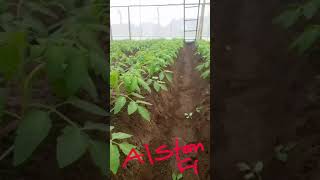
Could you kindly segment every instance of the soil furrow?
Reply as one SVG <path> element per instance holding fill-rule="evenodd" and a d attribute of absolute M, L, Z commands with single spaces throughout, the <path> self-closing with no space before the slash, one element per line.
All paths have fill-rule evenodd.
<path fill-rule="evenodd" d="M 138 144 L 138 146 L 143 147 L 143 144 L 149 144 L 151 151 L 153 157 L 159 157 L 159 155 L 155 154 L 154 150 L 160 146 L 166 144 L 172 149 L 174 145 L 173 142 L 174 138 L 180 138 L 180 146 L 192 143 L 203 143 L 206 152 L 200 152 L 197 154 L 191 154 L 187 156 L 200 160 L 198 164 L 199 176 L 195 175 L 191 169 L 184 172 L 184 180 L 205 179 L 209 179 L 208 173 L 209 167 L 209 153 L 210 131 L 209 127 L 210 119 L 209 115 L 210 105 L 209 97 L 203 93 L 209 90 L 209 81 L 200 78 L 200 74 L 195 69 L 200 60 L 199 56 L 195 55 L 196 51 L 194 44 L 186 44 L 181 51 L 177 60 L 172 69 L 174 75 L 173 82 L 169 84 L 169 91 L 163 91 L 159 94 L 153 93 L 149 99 L 153 105 L 150 110 L 152 114 L 152 123 L 147 123 L 141 120 L 138 116 L 132 117 L 128 117 L 124 114 L 117 120 L 118 126 L 125 131 L 134 135 L 132 143 Z M 120 170 L 114 179 L 130 179 L 134 180 L 165 179 L 171 179 L 172 172 L 178 171 L 176 161 L 173 155 L 170 161 L 165 161 L 159 162 L 151 166 L 147 161 L 142 165 L 137 162 L 130 162 L 130 168 Z M 187 119 L 183 113 L 193 113 L 192 118 Z M 196 107 L 202 106 L 203 111 L 196 112 Z M 144 148 L 141 152 L 144 153 Z"/>

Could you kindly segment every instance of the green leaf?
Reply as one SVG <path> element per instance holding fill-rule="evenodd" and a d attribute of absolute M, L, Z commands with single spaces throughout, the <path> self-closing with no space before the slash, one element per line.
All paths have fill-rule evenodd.
<path fill-rule="evenodd" d="M 307 3 L 303 6 L 303 12 L 304 16 L 308 19 L 310 19 L 317 13 L 319 6 L 316 5 L 315 2 L 311 1 Z"/>
<path fill-rule="evenodd" d="M 57 142 L 57 157 L 58 163 L 60 168 L 63 168 L 69 165 L 80 158 L 80 157 L 84 155 L 87 149 L 88 145 L 88 137 L 83 133 L 82 133 L 80 129 L 75 127 L 69 126 L 68 126 L 63 129 L 63 134 L 58 137 Z"/>
<path fill-rule="evenodd" d="M 66 58 L 64 54 L 64 50 L 62 47 L 56 46 L 49 46 L 48 50 L 47 50 L 45 55 L 47 59 L 46 68 L 48 77 L 51 82 L 63 77 L 64 75 L 65 68 L 65 64 Z"/>
<path fill-rule="evenodd" d="M 319 39 L 320 35 L 320 27 L 316 26 L 318 27 L 308 27 L 295 41 L 291 44 L 290 48 L 298 48 L 299 52 L 300 53 L 304 53 L 307 49 L 311 48 L 311 46 L 315 44 L 315 42 Z"/>
<path fill-rule="evenodd" d="M 237 166 L 241 172 L 250 170 L 251 169 L 249 165 L 245 163 L 238 163 Z"/>
<path fill-rule="evenodd" d="M 97 75 L 101 75 L 105 80 L 107 76 L 106 70 L 108 67 L 108 65 L 105 56 L 104 58 L 103 50 L 101 53 L 99 49 L 98 51 L 100 52 L 94 51 L 92 50 L 90 53 L 90 63 L 93 69 L 96 74 Z M 110 76 L 110 80 L 111 82 L 111 78 Z"/>
<path fill-rule="evenodd" d="M 177 180 L 179 180 L 183 177 L 183 173 L 182 175 L 181 173 L 177 175 Z"/>
<path fill-rule="evenodd" d="M 88 77 L 87 64 L 84 54 L 74 48 L 66 48 L 67 54 L 68 55 L 67 60 L 67 65 L 65 77 L 67 91 L 69 96 L 73 95 L 74 94 L 83 86 L 85 81 L 82 81 Z"/>
<path fill-rule="evenodd" d="M 119 96 L 121 97 L 118 97 L 115 103 L 114 111 L 114 115 L 115 114 L 119 113 L 126 103 L 126 98 L 123 96 Z"/>
<path fill-rule="evenodd" d="M 34 59 L 40 56 L 41 56 L 45 49 L 45 46 L 37 45 L 32 45 L 30 48 L 30 58 Z"/>
<path fill-rule="evenodd" d="M 139 86 L 138 85 L 138 81 L 136 77 L 132 77 L 131 80 L 130 90 L 133 91 L 134 91 L 138 90 Z"/>
<path fill-rule="evenodd" d="M 109 128 L 107 124 L 99 123 L 97 123 L 89 121 L 87 122 L 86 122 L 83 128 L 83 129 L 88 130 L 97 130 L 107 132 L 109 131 Z"/>
<path fill-rule="evenodd" d="M 205 79 L 207 79 L 208 78 L 210 74 L 210 70 L 207 70 L 201 74 L 201 77 Z"/>
<path fill-rule="evenodd" d="M 136 148 L 137 147 L 133 145 L 125 142 L 120 144 L 119 145 L 119 146 L 122 151 L 125 155 L 128 155 L 129 153 L 132 149 L 132 148 Z"/>
<path fill-rule="evenodd" d="M 119 81 L 119 72 L 114 70 L 113 69 L 110 73 L 110 86 L 112 89 L 116 89 L 118 87 Z"/>
<path fill-rule="evenodd" d="M 299 8 L 295 8 L 287 10 L 284 12 L 279 16 L 275 19 L 274 18 L 274 23 L 280 24 L 281 25 L 285 28 L 288 28 L 295 24 L 301 15 L 301 12 Z"/>
<path fill-rule="evenodd" d="M 151 90 L 149 86 L 144 80 L 140 79 L 138 79 L 138 83 L 146 90 L 150 93 L 151 93 Z"/>
<path fill-rule="evenodd" d="M 153 86 L 156 91 L 159 92 L 161 88 L 161 86 L 158 82 L 154 81 Z"/>
<path fill-rule="evenodd" d="M 138 107 L 137 103 L 133 101 L 131 101 L 128 106 L 128 115 L 130 115 L 136 111 Z"/>
<path fill-rule="evenodd" d="M 139 113 L 145 120 L 150 121 L 150 113 L 149 112 L 146 108 L 142 106 L 138 106 L 138 111 Z"/>
<path fill-rule="evenodd" d="M 14 33 L 10 33 L 6 34 L 7 40 L 6 44 L 2 46 L 0 46 L 0 54 L 1 58 L 0 63 L 0 74 L 2 73 L 5 77 L 6 79 L 10 79 L 19 72 L 18 71 L 24 57 L 24 54 L 26 46 L 26 37 L 25 33 L 20 32 L 16 32 Z"/>
<path fill-rule="evenodd" d="M 162 81 L 164 78 L 164 73 L 162 71 L 159 75 L 159 79 Z"/>
<path fill-rule="evenodd" d="M 254 168 L 254 170 L 257 174 L 258 173 L 262 172 L 263 168 L 263 162 L 259 161 L 260 162 L 257 162 Z"/>
<path fill-rule="evenodd" d="M 51 128 L 52 124 L 52 123 L 47 112 L 45 112 L 38 110 L 34 110 L 27 112 L 25 116 L 19 125 L 17 131 L 17 135 L 14 142 L 14 164 L 15 166 L 19 165 L 24 162 L 27 158 L 29 158 L 34 151 L 39 145 L 47 136 Z"/>
<path fill-rule="evenodd" d="M 93 114 L 101 116 L 107 116 L 109 115 L 108 112 L 96 105 L 87 101 L 82 100 L 76 97 L 72 97 L 74 98 L 71 98 L 68 102 L 74 106 L 78 108 Z"/>
<path fill-rule="evenodd" d="M 27 1 L 26 4 L 30 10 L 36 12 L 40 12 L 40 13 L 54 18 L 58 18 L 56 14 L 54 13 L 49 9 L 45 7 L 45 6 L 35 2 L 29 1 Z"/>
<path fill-rule="evenodd" d="M 244 179 L 248 180 L 251 179 L 255 178 L 255 174 L 251 172 L 251 173 L 246 174 L 244 177 Z"/>
<path fill-rule="evenodd" d="M 173 77 L 172 73 L 165 73 L 165 75 L 168 81 L 171 82 L 173 81 Z"/>
<path fill-rule="evenodd" d="M 172 180 L 177 180 L 177 176 L 176 173 L 172 173 Z"/>
<path fill-rule="evenodd" d="M 88 93 L 92 98 L 94 101 L 98 101 L 98 93 L 96 87 L 96 86 L 90 76 L 89 75 L 86 79 L 85 85 L 83 87 L 84 90 L 88 92 Z"/>
<path fill-rule="evenodd" d="M 132 137 L 132 135 L 125 133 L 120 132 L 116 133 L 112 133 L 112 140 L 117 139 L 126 139 Z"/>
<path fill-rule="evenodd" d="M 114 175 L 115 174 L 116 174 L 120 165 L 120 155 L 118 147 L 115 145 L 113 145 L 110 141 L 110 168 Z"/>
<path fill-rule="evenodd" d="M 282 162 L 286 162 L 288 159 L 288 154 L 286 153 L 279 152 L 276 154 L 276 158 L 280 161 Z"/>
<path fill-rule="evenodd" d="M 159 84 L 159 86 L 160 86 L 162 90 L 168 91 L 167 87 L 163 84 Z"/>
<path fill-rule="evenodd" d="M 106 142 L 96 141 L 91 141 L 91 143 L 89 147 L 89 151 L 92 159 L 97 167 L 99 167 L 102 173 L 105 174 L 107 173 L 108 169 L 108 164 L 107 164 L 109 160 L 108 158 L 109 148 Z"/>
<path fill-rule="evenodd" d="M 111 132 L 114 128 L 114 126 L 110 126 L 110 130 Z"/>

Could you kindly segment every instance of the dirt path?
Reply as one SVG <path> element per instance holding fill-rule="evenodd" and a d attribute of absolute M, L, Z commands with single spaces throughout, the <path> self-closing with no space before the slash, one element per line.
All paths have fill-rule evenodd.
<path fill-rule="evenodd" d="M 181 51 L 177 60 L 172 70 L 174 74 L 173 82 L 170 84 L 169 91 L 158 94 L 154 93 L 149 97 L 153 105 L 151 110 L 152 116 L 152 122 L 148 124 L 140 120 L 138 116 L 129 119 L 123 115 L 118 121 L 118 127 L 126 126 L 127 130 L 134 135 L 134 144 L 149 144 L 151 151 L 164 144 L 168 145 L 172 150 L 173 146 L 173 141 L 176 137 L 180 139 L 180 146 L 185 144 L 194 143 L 203 143 L 206 152 L 201 152 L 197 154 L 192 154 L 191 157 L 199 160 L 199 176 L 194 175 L 192 170 L 187 170 L 184 174 L 184 179 L 209 179 L 209 156 L 210 129 L 209 125 L 210 121 L 209 82 L 200 78 L 200 74 L 194 69 L 198 64 L 200 59 L 195 53 L 195 48 L 193 44 L 187 44 Z M 171 179 L 171 175 L 173 171 L 177 171 L 177 167 L 174 156 L 170 161 L 165 161 L 159 162 L 152 166 L 148 162 L 143 165 L 133 162 L 127 169 L 119 171 L 119 175 L 112 179 Z M 192 119 L 187 119 L 184 114 L 193 112 Z M 201 107 L 200 113 L 196 112 L 196 107 Z M 153 157 L 159 156 L 152 152 Z M 127 126 L 129 122 L 130 127 Z"/>

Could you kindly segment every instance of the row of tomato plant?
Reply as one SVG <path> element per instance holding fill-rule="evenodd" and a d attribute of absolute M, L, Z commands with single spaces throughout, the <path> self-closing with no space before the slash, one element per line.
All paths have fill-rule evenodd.
<path fill-rule="evenodd" d="M 107 124 L 91 122 L 86 119 L 72 119 L 61 111 L 63 106 L 73 106 L 89 113 L 104 117 L 109 115 L 102 106 L 95 105 L 99 102 L 99 96 L 94 79 L 99 77 L 107 82 L 106 70 L 108 65 L 105 56 L 99 37 L 102 33 L 107 31 L 106 13 L 108 8 L 108 4 L 100 0 L 65 1 L 59 0 L 43 1 L 39 0 L 17 1 L 1 1 L 0 2 L 0 99 L 0 126 L 6 128 L 15 120 L 18 124 L 13 143 L 0 157 L 0 161 L 8 157 L 13 151 L 13 164 L 17 166 L 25 163 L 53 129 L 61 131 L 56 142 L 56 156 L 59 167 L 63 168 L 74 162 L 88 152 L 94 162 L 105 175 L 107 171 L 107 141 L 96 138 L 92 131 L 107 131 Z M 39 96 L 46 86 L 50 87 L 44 98 Z M 55 127 L 59 120 L 64 123 L 62 129 Z M 85 100 L 81 94 L 87 94 Z M 15 106 L 11 105 L 14 100 Z"/>
<path fill-rule="evenodd" d="M 167 67 L 172 64 L 177 57 L 179 51 L 183 45 L 183 40 L 155 40 L 133 41 L 111 41 L 110 64 L 111 68 L 110 77 L 110 87 L 111 105 L 113 114 L 117 114 L 126 110 L 129 116 L 135 113 L 139 114 L 143 120 L 147 121 L 147 122 L 151 120 L 151 115 L 147 108 L 147 106 L 153 105 L 145 99 L 146 94 L 150 93 L 153 91 L 160 92 L 161 90 L 168 91 L 167 84 L 173 80 L 173 76 L 172 71 L 167 70 Z M 126 156 L 131 149 L 137 146 L 122 141 L 133 136 L 122 132 L 111 133 L 110 148 L 110 168 L 113 173 L 116 174 L 120 165 L 120 149 Z"/>
<path fill-rule="evenodd" d="M 205 40 L 198 40 L 196 43 L 197 50 L 197 54 L 198 54 L 202 57 L 201 61 L 203 61 L 195 68 L 201 73 L 201 77 L 205 79 L 209 79 L 210 77 L 210 42 Z"/>

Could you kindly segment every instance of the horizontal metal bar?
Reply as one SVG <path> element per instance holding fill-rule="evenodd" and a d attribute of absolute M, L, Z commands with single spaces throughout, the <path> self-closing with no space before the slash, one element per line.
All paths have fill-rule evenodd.
<path fill-rule="evenodd" d="M 195 21 L 199 19 L 197 19 L 185 19 L 185 21 Z"/>
<path fill-rule="evenodd" d="M 200 6 L 196 5 L 198 6 L 187 6 L 184 8 L 198 8 Z"/>
<path fill-rule="evenodd" d="M 184 6 L 184 4 L 154 4 L 152 5 L 134 5 L 118 6 L 110 6 L 110 8 L 120 8 L 135 7 L 150 7 L 154 6 L 152 7 L 161 6 Z M 198 7 L 199 3 L 188 3 L 190 4 L 185 4 L 186 6 L 189 5 L 197 5 Z M 200 5 L 206 4 L 204 5 L 210 5 L 209 1 L 208 3 L 200 3 Z"/>
<path fill-rule="evenodd" d="M 166 36 L 130 36 L 133 37 L 143 37 L 141 38 L 146 37 L 156 37 L 169 38 L 174 38 L 183 37 L 185 36 L 176 36 L 172 37 Z M 111 37 L 130 37 L 128 36 L 114 36 L 114 35 Z M 209 36 L 201 36 L 204 37 L 211 37 Z"/>
<path fill-rule="evenodd" d="M 193 32 L 197 30 L 195 30 L 185 30 L 185 32 Z"/>

